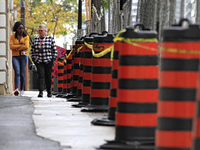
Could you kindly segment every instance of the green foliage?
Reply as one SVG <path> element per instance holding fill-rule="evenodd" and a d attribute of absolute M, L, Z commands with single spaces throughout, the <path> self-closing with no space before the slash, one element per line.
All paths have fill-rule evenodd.
<path fill-rule="evenodd" d="M 25 0 L 27 4 L 26 8 L 25 19 L 25 25 L 29 33 L 30 34 L 37 35 L 38 26 L 41 24 L 45 24 L 47 26 L 48 30 L 48 34 L 51 35 L 58 37 L 62 35 L 64 36 L 70 33 L 75 33 L 74 28 L 77 24 L 78 20 L 78 7 L 77 0 L 45 0 L 47 1 L 41 0 Z M 18 8 L 18 21 L 20 21 L 20 12 L 19 1 L 21 0 L 14 0 L 14 2 Z"/>
<path fill-rule="evenodd" d="M 101 0 L 101 5 L 102 3 L 101 7 L 104 8 L 106 9 L 104 10 L 108 10 L 109 8 L 109 0 Z"/>

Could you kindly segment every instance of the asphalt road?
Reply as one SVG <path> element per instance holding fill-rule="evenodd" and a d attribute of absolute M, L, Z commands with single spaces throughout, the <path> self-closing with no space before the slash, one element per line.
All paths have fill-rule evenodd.
<path fill-rule="evenodd" d="M 60 146 L 58 142 L 56 142 L 37 136 L 35 130 L 34 123 L 32 119 L 32 115 L 34 110 L 34 108 L 29 97 L 25 97 L 9 96 L 0 95 L 0 150 L 61 150 L 64 148 Z"/>

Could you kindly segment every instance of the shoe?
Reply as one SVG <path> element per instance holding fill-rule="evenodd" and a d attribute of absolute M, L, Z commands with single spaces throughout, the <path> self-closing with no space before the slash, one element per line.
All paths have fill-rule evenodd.
<path fill-rule="evenodd" d="M 21 90 L 20 92 L 20 96 L 23 96 L 24 92 L 24 90 Z"/>
<path fill-rule="evenodd" d="M 17 89 L 19 88 L 15 89 L 14 94 L 16 96 L 20 95 L 19 94 L 19 90 Z"/>
<path fill-rule="evenodd" d="M 44 92 L 40 91 L 38 97 L 43 97 L 43 93 Z"/>
<path fill-rule="evenodd" d="M 48 92 L 47 97 L 52 97 L 52 96 L 51 92 Z"/>

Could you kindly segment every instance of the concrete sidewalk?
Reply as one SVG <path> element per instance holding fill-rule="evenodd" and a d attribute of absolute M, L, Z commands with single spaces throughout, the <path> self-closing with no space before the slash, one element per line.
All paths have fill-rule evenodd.
<path fill-rule="evenodd" d="M 101 145 L 106 143 L 105 140 L 114 140 L 115 136 L 115 127 L 99 126 L 95 126 L 91 124 L 91 120 L 98 118 L 107 118 L 107 113 L 81 112 L 81 108 L 75 108 L 70 105 L 78 103 L 76 102 L 68 102 L 63 98 L 54 98 L 56 97 L 49 98 L 45 96 L 48 94 L 44 93 L 44 98 L 37 98 L 38 92 L 36 91 L 25 91 L 24 96 L 30 97 L 34 107 L 33 119 L 35 126 L 36 133 L 37 135 L 60 143 L 61 147 L 63 147 L 63 150 L 93 150 Z"/>
<path fill-rule="evenodd" d="M 58 142 L 57 142 L 47 139 L 41 137 L 36 135 L 34 123 L 32 117 L 34 110 L 34 108 L 31 101 L 29 97 L 12 96 L 8 95 L 0 95 L 0 150 L 61 150 L 63 149 Z"/>

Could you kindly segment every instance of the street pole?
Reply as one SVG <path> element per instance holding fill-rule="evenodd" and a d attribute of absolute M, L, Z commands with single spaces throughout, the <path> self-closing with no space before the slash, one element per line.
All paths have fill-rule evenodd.
<path fill-rule="evenodd" d="M 20 1 L 20 5 L 21 11 L 20 9 L 21 17 L 21 21 L 24 26 L 25 26 L 25 12 L 26 2 L 23 0 Z M 28 56 L 27 59 L 28 61 L 27 62 L 25 74 L 25 91 L 29 90 L 29 74 L 28 70 L 29 62 L 29 58 Z M 29 54 L 27 55 L 29 56 Z"/>
<path fill-rule="evenodd" d="M 25 26 L 25 6 L 26 4 L 24 0 L 21 0 L 20 6 L 21 8 L 20 12 L 21 14 L 21 21 Z"/>
<path fill-rule="evenodd" d="M 82 33 L 82 0 L 79 0 L 78 9 L 78 25 L 77 38 L 81 38 L 82 34 L 81 31 Z"/>
<path fill-rule="evenodd" d="M 79 0 L 79 2 L 78 6 L 79 4 L 78 9 L 78 29 L 82 29 L 82 2 L 83 1 Z"/>

